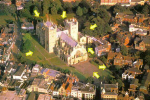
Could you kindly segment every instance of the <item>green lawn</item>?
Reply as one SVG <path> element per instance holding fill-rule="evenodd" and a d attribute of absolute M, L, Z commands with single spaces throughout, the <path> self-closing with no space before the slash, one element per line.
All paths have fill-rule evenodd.
<path fill-rule="evenodd" d="M 113 76 L 111 71 L 107 68 L 106 69 L 102 70 L 104 69 L 100 69 L 99 68 L 98 73 L 100 77 L 104 77 L 110 79 L 110 78 L 114 78 L 114 76 Z M 93 61 L 91 61 L 91 65 L 92 64 L 98 67 L 100 67 L 98 66 L 102 64 L 98 64 Z"/>
<path fill-rule="evenodd" d="M 8 23 L 5 21 L 10 20 L 14 21 L 16 19 L 10 15 L 0 15 L 0 27 L 2 25 L 6 25 Z"/>

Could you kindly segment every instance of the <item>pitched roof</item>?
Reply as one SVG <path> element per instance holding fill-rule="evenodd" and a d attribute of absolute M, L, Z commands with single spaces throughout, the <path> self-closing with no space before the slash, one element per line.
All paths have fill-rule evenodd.
<path fill-rule="evenodd" d="M 102 86 L 104 89 L 113 88 L 118 88 L 117 84 L 102 84 Z"/>
<path fill-rule="evenodd" d="M 25 69 L 25 68 L 22 64 L 20 67 L 19 65 L 15 73 L 13 74 L 16 76 L 20 76 L 23 72 Z"/>
<path fill-rule="evenodd" d="M 141 74 L 142 72 L 136 68 L 129 68 L 127 71 L 131 73 L 133 72 L 134 73 Z"/>
<path fill-rule="evenodd" d="M 75 41 L 70 37 L 64 33 L 62 32 L 60 36 L 60 38 L 72 47 L 75 47 L 77 44 L 77 42 Z"/>
<path fill-rule="evenodd" d="M 131 82 L 131 84 L 137 85 L 138 86 L 139 85 L 138 81 L 139 83 L 139 79 L 133 79 Z"/>

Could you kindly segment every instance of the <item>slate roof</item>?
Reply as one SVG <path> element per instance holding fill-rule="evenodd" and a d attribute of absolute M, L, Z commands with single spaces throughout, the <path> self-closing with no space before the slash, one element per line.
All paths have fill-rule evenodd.
<path fill-rule="evenodd" d="M 143 1 L 145 0 L 131 0 L 131 2 L 138 2 Z"/>
<path fill-rule="evenodd" d="M 141 74 L 139 73 L 143 73 L 141 71 L 136 68 L 130 68 L 126 71 L 131 72 L 136 73 L 134 72 Z"/>
<path fill-rule="evenodd" d="M 107 92 L 103 95 L 119 95 L 117 93 L 111 92 Z"/>
<path fill-rule="evenodd" d="M 56 75 L 60 74 L 60 72 L 55 70 L 46 68 L 47 69 L 43 68 L 41 71 L 42 75 L 44 72 L 48 72 L 47 75 L 55 77 Z"/>
<path fill-rule="evenodd" d="M 40 88 L 42 88 L 47 89 L 48 85 L 47 87 L 47 81 L 46 83 L 44 79 L 35 78 L 32 83 L 32 85 L 35 85 L 39 87 Z"/>
<path fill-rule="evenodd" d="M 66 34 L 62 32 L 60 36 L 60 38 L 72 47 L 75 47 L 77 44 L 77 42 L 75 41 L 67 35 Z"/>
<path fill-rule="evenodd" d="M 138 81 L 139 83 L 139 79 L 133 79 L 131 82 L 131 84 L 137 85 L 138 86 L 139 85 Z"/>
<path fill-rule="evenodd" d="M 104 89 L 111 88 L 117 88 L 119 87 L 115 84 L 102 84 L 102 86 Z"/>
<path fill-rule="evenodd" d="M 16 71 L 14 75 L 16 76 L 20 76 L 25 69 L 26 68 L 22 65 L 23 66 L 19 66 Z"/>
<path fill-rule="evenodd" d="M 150 37 L 146 36 L 147 37 L 142 38 L 144 43 L 149 44 L 150 44 Z"/>

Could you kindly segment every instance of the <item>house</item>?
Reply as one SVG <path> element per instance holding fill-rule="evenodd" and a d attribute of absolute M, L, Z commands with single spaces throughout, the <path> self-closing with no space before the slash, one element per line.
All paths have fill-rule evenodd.
<path fill-rule="evenodd" d="M 138 68 L 138 71 L 140 67 L 141 69 L 143 65 L 143 59 L 139 59 L 133 62 L 133 66 L 134 68 Z"/>
<path fill-rule="evenodd" d="M 40 65 L 36 64 L 37 65 L 33 66 L 32 71 L 32 73 L 38 73 L 40 70 Z"/>
<path fill-rule="evenodd" d="M 54 79 L 61 74 L 60 72 L 52 69 L 44 68 L 43 68 L 40 73 L 41 74 L 43 75 L 46 81 L 50 81 L 50 80 Z"/>
<path fill-rule="evenodd" d="M 141 85 L 142 84 L 140 88 L 140 91 L 146 93 L 144 94 L 148 94 L 148 92 L 150 89 L 150 73 L 148 72 L 149 73 L 145 73 L 142 79 Z"/>
<path fill-rule="evenodd" d="M 147 30 L 144 30 L 140 29 L 142 30 L 137 30 L 136 33 L 136 35 L 142 36 L 146 36 L 147 34 Z"/>
<path fill-rule="evenodd" d="M 86 83 L 88 84 L 86 84 L 79 82 L 75 82 L 72 87 L 71 90 L 71 96 L 74 97 L 81 99 L 84 99 L 82 98 L 87 99 L 94 99 L 96 94 L 96 86 L 92 84 Z"/>
<path fill-rule="evenodd" d="M 136 68 L 130 68 L 126 70 L 125 71 L 122 75 L 122 79 L 128 79 L 128 81 L 132 81 L 134 79 L 136 79 L 134 78 L 138 75 L 141 75 L 143 73 L 141 71 Z"/>
<path fill-rule="evenodd" d="M 145 100 L 144 95 L 142 92 L 136 92 L 136 94 L 132 94 L 130 91 L 130 94 L 127 90 L 126 92 L 122 92 L 122 93 L 118 95 L 118 100 Z"/>
<path fill-rule="evenodd" d="M 30 92 L 35 91 L 44 93 L 48 93 L 48 85 L 46 81 L 44 79 L 34 78 L 34 79 L 31 85 L 29 86 L 28 86 L 27 90 Z"/>
<path fill-rule="evenodd" d="M 72 75 L 67 75 L 67 77 L 63 78 L 63 80 L 60 79 L 60 76 L 55 79 L 54 80 L 50 85 L 49 87 L 49 91 L 52 95 L 53 93 L 53 96 L 63 95 L 64 96 L 70 96 L 71 94 L 71 90 L 72 86 L 75 82 L 79 82 L 79 80 L 76 76 Z"/>
<path fill-rule="evenodd" d="M 129 15 L 125 15 L 123 19 L 124 22 L 135 23 L 137 23 L 137 17 L 135 15 L 131 14 Z"/>
<path fill-rule="evenodd" d="M 116 40 L 117 38 L 118 42 L 126 46 L 130 45 L 130 43 L 131 45 L 133 40 L 134 40 L 135 35 L 131 33 L 121 32 L 119 33 L 117 33 Z"/>
<path fill-rule="evenodd" d="M 112 52 L 112 51 L 108 53 L 107 59 L 107 63 L 113 63 L 115 65 L 120 65 L 118 66 L 125 65 L 132 65 L 132 63 L 134 59 L 133 57 L 125 56 L 124 56 L 119 52 L 120 53 L 114 52 Z"/>
<path fill-rule="evenodd" d="M 140 38 L 138 37 L 136 37 L 134 41 L 135 49 L 142 51 L 145 51 L 150 48 L 150 37 L 149 36 L 145 36 Z"/>
<path fill-rule="evenodd" d="M 129 3 L 131 1 L 129 0 L 100 0 L 100 5 L 114 5 L 118 3 L 122 4 L 123 3 Z"/>
<path fill-rule="evenodd" d="M 103 100 L 110 99 L 117 100 L 118 92 L 118 83 L 114 84 L 102 84 L 101 82 L 101 99 Z"/>
<path fill-rule="evenodd" d="M 132 93 L 134 95 L 136 95 L 137 88 L 138 88 L 140 84 L 139 83 L 139 79 L 136 79 L 136 78 L 132 80 L 130 84 L 130 88 L 127 90 L 129 90 L 129 94 Z"/>
<path fill-rule="evenodd" d="M 33 21 L 32 23 L 28 22 L 24 22 L 21 26 L 21 29 L 28 30 L 33 30 L 34 28 Z"/>
<path fill-rule="evenodd" d="M 13 79 L 17 80 L 21 80 L 22 81 L 27 79 L 28 75 L 26 74 L 26 70 L 24 65 L 19 65 L 14 74 L 13 75 Z"/>
<path fill-rule="evenodd" d="M 136 5 L 141 4 L 139 5 L 144 5 L 144 4 L 146 0 L 131 0 L 130 5 Z"/>
<path fill-rule="evenodd" d="M 52 96 L 48 94 L 39 94 L 38 99 L 36 100 L 54 100 Z"/>
<path fill-rule="evenodd" d="M 54 22 L 49 21 L 49 17 L 47 14 L 47 22 L 39 23 L 37 24 L 36 29 L 36 33 L 38 36 L 42 45 L 45 45 L 45 49 L 50 53 L 54 53 L 58 56 L 69 65 L 75 64 L 81 62 L 86 61 L 88 58 L 87 52 L 85 46 L 82 44 L 80 44 L 79 37 L 78 27 L 78 23 L 77 19 L 73 18 L 69 19 L 66 19 L 64 22 L 65 28 L 60 27 L 53 23 Z"/>
<path fill-rule="evenodd" d="M 20 95 L 19 93 L 19 95 L 15 92 L 17 91 L 11 91 L 7 90 L 0 93 L 0 100 L 26 100 L 27 95 L 25 94 Z"/>
<path fill-rule="evenodd" d="M 111 48 L 111 43 L 110 43 L 107 41 L 103 39 L 97 39 L 99 40 L 95 39 L 97 40 L 92 42 L 94 43 L 96 47 L 95 48 L 95 53 L 97 56 L 101 56 L 105 54 L 103 53 L 109 52 Z"/>
<path fill-rule="evenodd" d="M 8 62 L 5 68 L 4 73 L 7 73 L 9 75 L 10 74 L 14 74 L 15 73 L 17 68 L 18 68 L 18 65 L 17 64 L 12 62 Z"/>

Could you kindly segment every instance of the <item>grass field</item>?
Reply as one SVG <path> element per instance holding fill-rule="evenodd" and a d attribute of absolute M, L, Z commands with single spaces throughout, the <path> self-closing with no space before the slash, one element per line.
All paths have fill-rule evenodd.
<path fill-rule="evenodd" d="M 0 15 L 0 27 L 2 25 L 6 25 L 8 23 L 5 21 L 10 20 L 14 21 L 16 19 L 10 15 Z"/>

